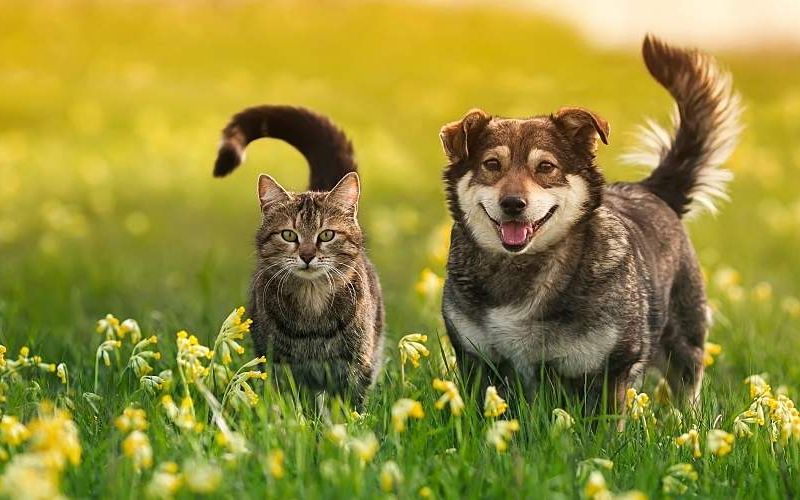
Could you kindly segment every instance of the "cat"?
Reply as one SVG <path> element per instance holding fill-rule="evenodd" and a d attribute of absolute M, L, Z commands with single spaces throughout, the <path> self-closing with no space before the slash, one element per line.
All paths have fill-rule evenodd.
<path fill-rule="evenodd" d="M 348 398 L 357 406 L 361 406 L 381 367 L 384 336 L 384 308 L 378 276 L 365 251 L 363 234 L 357 219 L 360 185 L 352 145 L 341 129 L 325 117 L 301 107 L 266 105 L 246 109 L 235 115 L 224 129 L 213 175 L 220 177 L 230 174 L 243 160 L 245 147 L 252 141 L 264 137 L 279 138 L 292 145 L 304 155 L 310 167 L 309 191 L 290 193 L 268 174 L 259 175 L 258 196 L 262 217 L 255 239 L 257 260 L 250 291 L 250 308 L 253 321 L 252 334 L 256 352 L 275 364 L 289 366 L 296 383 L 315 394 L 330 393 Z"/>

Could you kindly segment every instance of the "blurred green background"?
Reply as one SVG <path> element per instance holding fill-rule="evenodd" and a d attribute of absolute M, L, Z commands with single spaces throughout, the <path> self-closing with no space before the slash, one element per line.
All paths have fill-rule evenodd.
<path fill-rule="evenodd" d="M 444 161 L 438 139 L 438 128 L 475 106 L 505 117 L 548 113 L 563 105 L 581 105 L 596 111 L 612 124 L 611 145 L 600 150 L 600 162 L 610 180 L 638 179 L 643 171 L 619 164 L 617 157 L 636 143 L 631 133 L 646 115 L 666 120 L 672 104 L 667 94 L 647 75 L 636 48 L 605 50 L 591 46 L 566 26 L 529 13 L 480 6 L 456 8 L 435 5 L 321 2 L 188 3 L 30 2 L 0 2 L 0 340 L 11 348 L 30 342 L 35 349 L 55 358 L 85 352 L 95 319 L 108 312 L 140 319 L 144 327 L 171 334 L 179 327 L 208 333 L 233 306 L 244 303 L 253 259 L 252 237 L 259 219 L 254 185 L 259 172 L 268 172 L 292 189 L 304 189 L 308 173 L 303 157 L 282 142 L 263 140 L 250 147 L 246 164 L 226 180 L 210 177 L 219 131 L 233 113 L 253 104 L 282 103 L 305 106 L 328 115 L 347 131 L 355 145 L 364 185 L 361 219 L 386 292 L 389 332 L 394 337 L 433 325 L 421 308 L 413 286 L 424 266 L 443 271 L 438 249 L 447 219 L 440 176 Z M 771 283 L 770 318 L 785 318 L 800 290 L 800 198 L 798 194 L 800 148 L 800 66 L 797 51 L 774 50 L 716 54 L 730 68 L 747 107 L 742 142 L 729 165 L 736 175 L 729 202 L 716 218 L 706 215 L 688 224 L 709 277 L 721 269 L 738 271 L 710 291 L 718 303 L 750 301 L 750 288 L 760 281 Z M 796 322 L 776 319 L 763 328 L 754 323 L 711 335 L 736 344 L 725 351 L 737 376 L 755 366 L 800 384 L 800 369 L 791 361 L 800 344 Z M 733 307 L 721 316 L 723 328 L 750 314 L 746 307 Z"/>

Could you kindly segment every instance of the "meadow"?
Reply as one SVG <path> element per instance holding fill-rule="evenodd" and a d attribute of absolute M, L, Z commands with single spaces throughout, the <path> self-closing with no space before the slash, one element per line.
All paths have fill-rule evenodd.
<path fill-rule="evenodd" d="M 800 201 L 797 178 L 800 171 L 800 65 L 797 52 L 775 50 L 716 54 L 731 71 L 747 108 L 741 143 L 728 165 L 735 174 L 730 199 L 717 216 L 704 215 L 687 223 L 705 271 L 715 316 L 701 406 L 696 412 L 670 406 L 655 376 L 631 400 L 632 419 L 621 433 L 615 415 L 582 415 L 579 402 L 562 399 L 546 386 L 534 399 L 513 410 L 459 386 L 437 311 L 449 232 L 440 175 L 445 162 L 438 139 L 438 128 L 475 106 L 505 117 L 549 113 L 564 105 L 582 105 L 599 113 L 611 123 L 610 145 L 599 152 L 608 180 L 637 179 L 643 170 L 621 164 L 617 157 L 636 143 L 631 133 L 646 115 L 665 121 L 672 105 L 666 93 L 648 76 L 636 50 L 598 50 L 562 25 L 528 14 L 477 7 L 452 8 L 395 4 L 261 2 L 197 3 L 0 2 L 0 345 L 0 493 L 15 498 L 207 497 L 227 498 L 485 498 L 489 497 L 536 498 L 791 498 L 800 495 L 800 419 L 790 400 L 800 398 Z M 261 141 L 250 148 L 246 164 L 228 179 L 210 177 L 219 131 L 233 112 L 260 102 L 304 105 L 333 117 L 354 141 L 363 184 L 360 219 L 386 295 L 388 334 L 385 370 L 362 414 L 334 401 L 330 422 L 298 407 L 291 393 L 276 393 L 253 360 L 244 311 L 254 255 L 252 241 L 259 215 L 255 191 L 257 173 L 268 172 L 289 188 L 304 189 L 308 173 L 302 157 L 282 142 Z"/>

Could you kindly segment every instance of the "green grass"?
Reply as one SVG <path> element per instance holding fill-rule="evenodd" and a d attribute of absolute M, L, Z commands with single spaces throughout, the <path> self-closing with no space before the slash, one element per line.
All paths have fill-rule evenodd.
<path fill-rule="evenodd" d="M 447 217 L 439 176 L 444 160 L 437 137 L 439 127 L 477 106 L 506 117 L 545 113 L 567 104 L 590 107 L 612 123 L 611 145 L 599 153 L 609 179 L 636 179 L 642 172 L 619 165 L 615 158 L 636 141 L 628 134 L 645 115 L 665 118 L 671 105 L 666 93 L 650 80 L 635 50 L 610 52 L 588 46 L 567 28 L 528 14 L 476 9 L 389 5 L 254 3 L 191 7 L 184 5 L 9 2 L 0 5 L 0 260 L 0 341 L 13 359 L 24 344 L 49 361 L 66 362 L 70 372 L 69 393 L 52 374 L 31 373 L 10 385 L 0 412 L 31 420 L 40 400 L 73 401 L 83 454 L 79 465 L 66 467 L 61 486 L 68 497 L 140 497 L 153 472 L 136 473 L 121 452 L 122 435 L 112 423 L 128 403 L 147 409 L 154 462 L 206 460 L 225 470 L 217 497 L 379 497 L 378 474 L 386 460 L 395 460 L 404 477 L 396 495 L 413 499 L 425 485 L 442 498 L 486 497 L 573 498 L 582 495 L 585 478 L 577 475 L 578 462 L 597 456 L 614 460 L 614 469 L 603 473 L 614 492 L 636 489 L 660 498 L 662 476 L 672 463 L 693 462 L 700 476 L 687 493 L 704 498 L 798 496 L 798 441 L 784 449 L 771 446 L 763 430 L 755 438 L 738 440 L 730 456 L 692 459 L 688 451 L 674 447 L 673 438 L 695 424 L 704 433 L 715 424 L 726 430 L 750 402 L 744 377 L 767 371 L 773 386 L 786 385 L 791 398 L 800 390 L 800 320 L 781 305 L 800 293 L 800 202 L 797 175 L 800 159 L 800 68 L 793 53 L 720 54 L 744 96 L 746 131 L 730 165 L 736 174 L 730 202 L 717 217 L 703 216 L 688 225 L 709 278 L 730 267 L 741 275 L 740 286 L 711 282 L 708 290 L 719 311 L 710 337 L 725 350 L 707 373 L 702 409 L 675 426 L 661 421 L 645 435 L 637 424 L 616 433 L 614 416 L 583 417 L 574 402 L 559 401 L 577 419 L 573 431 L 554 437 L 549 428 L 556 395 L 547 389 L 515 412 L 522 426 L 505 454 L 498 454 L 484 439 L 489 422 L 466 393 L 467 409 L 459 419 L 436 409 L 431 380 L 441 374 L 436 352 L 417 369 L 406 366 L 407 385 L 400 384 L 396 341 L 407 332 L 427 332 L 432 352 L 441 329 L 436 307 L 415 294 L 414 285 L 425 266 L 441 274 L 443 263 L 435 255 Z M 211 345 L 223 318 L 245 299 L 253 258 L 251 240 L 259 217 L 254 184 L 257 172 L 268 172 L 293 189 L 303 189 L 308 170 L 300 156 L 284 144 L 268 141 L 252 146 L 246 166 L 226 180 L 210 178 L 218 131 L 233 112 L 256 103 L 297 103 L 330 115 L 353 138 L 363 177 L 364 194 L 360 216 L 386 293 L 388 332 L 386 368 L 361 420 L 335 410 L 332 417 L 355 436 L 374 431 L 381 445 L 376 457 L 364 466 L 326 438 L 327 425 L 317 418 L 298 419 L 288 397 L 256 384 L 262 400 L 254 409 L 227 413 L 228 422 L 247 439 L 252 453 L 228 464 L 213 441 L 213 429 L 196 436 L 180 432 L 167 421 L 157 399 L 140 390 L 137 381 L 117 364 L 101 369 L 97 413 L 82 395 L 93 390 L 96 320 L 109 313 L 138 319 L 146 335 L 157 334 L 163 356 L 155 371 L 175 367 L 175 333 L 184 328 Z M 426 415 L 399 436 L 391 431 L 390 407 L 401 396 L 420 400 Z M 277 480 L 264 473 L 264 457 L 276 448 L 284 451 L 286 476 Z M 751 290 L 761 281 L 771 284 L 771 294 L 757 301 Z M 194 391 L 200 421 L 207 416 L 206 406 Z"/>

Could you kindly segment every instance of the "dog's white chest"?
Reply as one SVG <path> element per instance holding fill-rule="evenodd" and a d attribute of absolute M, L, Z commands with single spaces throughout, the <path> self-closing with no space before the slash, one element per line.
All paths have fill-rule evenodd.
<path fill-rule="evenodd" d="M 535 378 L 541 363 L 548 362 L 563 376 L 574 377 L 595 371 L 601 368 L 618 339 L 618 332 L 613 328 L 608 327 L 578 331 L 577 327 L 573 327 L 546 321 L 537 321 L 529 306 L 504 306 L 487 310 L 480 323 L 471 320 L 466 315 L 452 307 L 445 307 L 445 314 L 457 331 L 463 346 L 470 352 L 496 363 L 507 361 L 511 363 L 517 373 L 525 380 Z"/>

